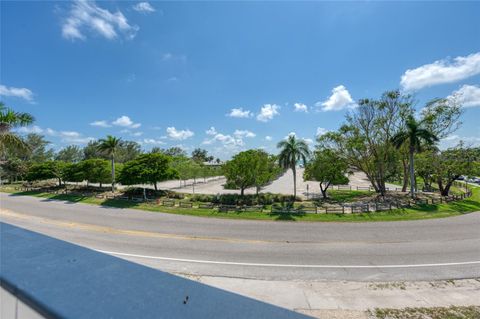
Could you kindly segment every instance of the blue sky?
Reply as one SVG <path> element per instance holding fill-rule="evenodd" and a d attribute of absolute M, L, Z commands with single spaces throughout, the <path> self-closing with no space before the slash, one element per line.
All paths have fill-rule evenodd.
<path fill-rule="evenodd" d="M 458 94 L 465 105 L 464 126 L 442 143 L 447 146 L 463 139 L 472 144 L 480 143 L 480 3 L 409 2 L 403 3 L 365 2 L 149 2 L 106 1 L 102 2 L 9 2 L 1 1 L 1 48 L 0 93 L 6 105 L 34 114 L 37 120 L 34 126 L 21 131 L 43 133 L 56 149 L 111 134 L 140 142 L 145 149 L 181 145 L 189 151 L 197 145 L 224 159 L 242 149 L 263 147 L 274 153 L 276 143 L 292 131 L 300 137 L 314 140 L 317 133 L 339 128 L 346 112 L 361 98 L 379 96 L 383 91 L 397 88 L 414 93 L 420 109 L 428 99 Z"/>

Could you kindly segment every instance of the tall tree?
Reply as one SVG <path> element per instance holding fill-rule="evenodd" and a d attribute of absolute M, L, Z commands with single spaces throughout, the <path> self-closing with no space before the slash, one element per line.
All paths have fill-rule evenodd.
<path fill-rule="evenodd" d="M 108 154 L 111 160 L 111 172 L 112 192 L 116 191 L 115 190 L 115 154 L 120 144 L 121 140 L 121 139 L 108 135 L 105 139 L 101 139 L 99 140 L 100 144 L 98 145 L 98 149 L 106 154 Z"/>
<path fill-rule="evenodd" d="M 177 147 L 172 147 L 165 149 L 161 149 L 157 147 L 152 148 L 151 152 L 154 153 L 162 153 L 169 156 L 176 157 L 180 156 L 182 157 L 186 157 L 187 155 L 187 153 L 180 147 L 179 147 L 175 146 Z"/>
<path fill-rule="evenodd" d="M 83 153 L 81 148 L 76 145 L 70 145 L 60 150 L 55 157 L 55 160 L 58 160 L 63 161 L 69 163 L 76 163 L 82 160 L 83 156 Z"/>
<path fill-rule="evenodd" d="M 386 91 L 379 100 L 369 99 L 360 99 L 357 108 L 346 116 L 346 123 L 336 132 L 330 132 L 321 136 L 317 140 L 321 147 L 332 148 L 347 159 L 350 166 L 364 172 L 375 190 L 383 196 L 386 191 L 385 183 L 390 178 L 398 174 L 398 159 L 400 155 L 391 142 L 391 138 L 404 126 L 405 120 L 412 111 L 410 97 L 402 95 L 399 91 Z"/>
<path fill-rule="evenodd" d="M 434 177 L 436 180 L 442 196 L 448 196 L 451 187 L 454 181 L 458 179 L 461 175 L 470 176 L 476 176 L 480 175 L 480 157 L 477 150 L 474 148 L 467 148 L 461 142 L 460 144 L 452 148 L 439 152 L 434 153 L 432 160 L 434 164 Z"/>
<path fill-rule="evenodd" d="M 28 170 L 26 177 L 26 181 L 33 181 L 53 179 L 57 179 L 60 187 L 62 184 L 63 170 L 66 166 L 66 163 L 59 161 L 45 161 L 47 162 L 37 163 L 33 164 Z"/>
<path fill-rule="evenodd" d="M 214 159 L 213 158 L 213 157 L 208 155 L 208 151 L 204 149 L 198 148 L 197 148 L 193 150 L 191 156 L 194 161 L 202 163 L 204 162 L 208 162 Z"/>
<path fill-rule="evenodd" d="M 105 152 L 101 151 L 99 147 L 100 143 L 98 140 L 92 140 L 94 141 L 89 141 L 87 145 L 83 148 L 83 159 L 85 160 L 95 158 L 100 158 L 109 159 L 108 155 L 105 154 Z"/>
<path fill-rule="evenodd" d="M 243 198 L 245 189 L 251 187 L 255 185 L 255 177 L 254 168 L 256 159 L 255 154 L 255 150 L 247 150 L 239 153 L 233 156 L 231 160 L 227 161 L 223 167 L 224 174 L 227 180 L 227 185 L 230 185 L 237 189 L 241 189 L 240 190 L 241 195 Z"/>
<path fill-rule="evenodd" d="M 155 189 L 158 190 L 157 186 L 157 182 L 175 178 L 177 177 L 177 171 L 171 167 L 170 163 L 171 161 L 171 157 L 160 153 L 150 153 L 146 154 L 143 154 L 139 156 L 134 160 L 125 163 L 119 175 L 119 180 L 123 185 L 144 184 L 153 184 Z"/>
<path fill-rule="evenodd" d="M 89 159 L 81 162 L 77 164 L 78 171 L 84 179 L 82 180 L 87 180 L 88 183 L 99 183 L 100 187 L 102 187 L 102 184 L 111 182 L 112 178 L 111 174 L 109 167 L 109 161 L 104 159 Z M 76 177 L 75 175 L 72 176 Z"/>
<path fill-rule="evenodd" d="M 115 161 L 119 163 L 124 163 L 128 161 L 132 160 L 139 156 L 142 153 L 140 144 L 134 141 L 125 141 L 121 140 L 119 144 L 118 148 L 115 155 Z"/>
<path fill-rule="evenodd" d="M 53 160 L 54 154 L 54 149 L 47 149 L 47 147 L 50 143 L 50 141 L 46 140 L 44 136 L 35 133 L 31 133 L 24 137 L 24 141 L 28 147 L 29 151 L 25 152 L 19 152 L 20 157 L 27 161 L 35 163 L 40 163 Z"/>
<path fill-rule="evenodd" d="M 409 153 L 411 197 L 415 199 L 415 179 L 414 160 L 414 156 L 415 152 L 420 152 L 421 150 L 422 143 L 430 146 L 439 140 L 437 136 L 429 130 L 424 127 L 424 122 L 418 121 L 412 116 L 410 116 L 406 123 L 406 128 L 397 133 L 391 138 L 392 142 L 397 149 L 401 148 L 405 143 L 408 147 Z"/>
<path fill-rule="evenodd" d="M 307 165 L 304 172 L 304 179 L 318 181 L 323 198 L 327 198 L 327 191 L 330 185 L 343 185 L 348 184 L 349 180 L 347 176 L 348 172 L 348 164 L 346 160 L 331 149 L 324 149 L 316 152 L 312 160 Z"/>
<path fill-rule="evenodd" d="M 0 154 L 2 158 L 6 151 L 18 149 L 28 151 L 28 146 L 18 135 L 11 131 L 12 129 L 17 127 L 28 126 L 34 122 L 34 117 L 27 113 L 17 112 L 12 109 L 5 106 L 3 102 L 0 102 Z"/>
<path fill-rule="evenodd" d="M 309 151 L 307 143 L 303 140 L 297 139 L 295 135 L 291 134 L 286 139 L 281 141 L 277 144 L 277 148 L 281 149 L 278 158 L 279 164 L 284 170 L 291 169 L 293 173 L 294 189 L 294 199 L 296 196 L 296 166 L 299 161 L 303 161 L 304 166 L 309 155 Z"/>

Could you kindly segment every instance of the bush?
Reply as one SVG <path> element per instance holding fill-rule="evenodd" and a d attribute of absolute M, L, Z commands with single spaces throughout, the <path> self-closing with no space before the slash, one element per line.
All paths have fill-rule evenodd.
<path fill-rule="evenodd" d="M 128 187 L 124 192 L 125 195 L 131 197 L 143 197 L 144 191 L 144 189 L 140 187 Z M 152 189 L 148 188 L 145 189 L 146 196 L 151 198 L 154 197 L 160 197 L 168 195 L 168 191 L 164 191 L 160 190 L 156 191 Z"/>
<path fill-rule="evenodd" d="M 262 193 L 257 196 L 252 194 L 242 196 L 239 194 L 228 194 L 214 195 L 198 194 L 190 196 L 190 200 L 196 202 L 209 202 L 217 204 L 228 205 L 245 205 L 249 206 L 256 205 L 270 205 L 274 203 L 280 203 L 291 202 L 294 196 L 288 195 L 266 193 Z M 298 196 L 295 201 L 302 201 Z"/>

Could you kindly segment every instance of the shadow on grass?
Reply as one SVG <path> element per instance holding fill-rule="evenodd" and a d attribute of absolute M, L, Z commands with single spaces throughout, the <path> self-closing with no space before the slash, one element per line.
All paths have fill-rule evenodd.
<path fill-rule="evenodd" d="M 104 199 L 100 204 L 101 207 L 108 208 L 138 208 L 140 205 L 140 203 L 127 200 L 113 199 Z"/>
<path fill-rule="evenodd" d="M 270 216 L 275 216 L 275 220 L 288 221 L 296 221 L 298 217 L 299 218 L 303 217 L 307 214 L 303 212 L 297 212 L 293 211 L 291 212 L 272 212 L 267 214 Z"/>

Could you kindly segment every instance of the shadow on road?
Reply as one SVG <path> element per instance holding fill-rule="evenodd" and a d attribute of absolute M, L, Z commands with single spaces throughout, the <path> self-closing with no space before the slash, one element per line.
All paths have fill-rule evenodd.
<path fill-rule="evenodd" d="M 279 307 L 216 288 L 194 281 L 157 270 L 50 237 L 5 223 L 0 223 L 0 238 L 2 243 L 1 276 L 2 287 L 21 298 L 37 311 L 55 318 L 280 318 L 309 318 L 304 315 Z"/>

